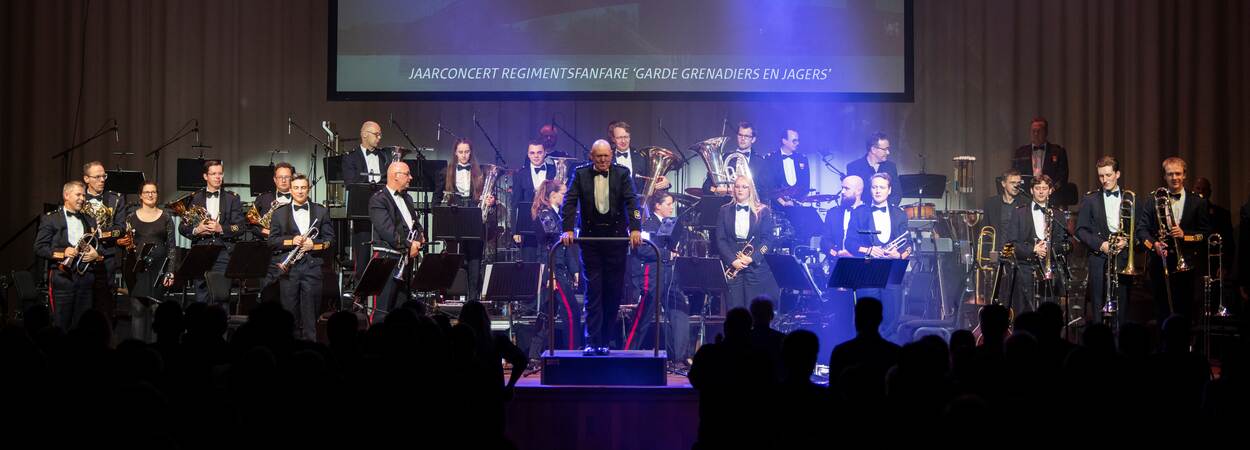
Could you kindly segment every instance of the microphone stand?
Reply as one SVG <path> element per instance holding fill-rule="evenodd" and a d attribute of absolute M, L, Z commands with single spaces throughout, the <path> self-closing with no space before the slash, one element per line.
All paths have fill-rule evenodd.
<path fill-rule="evenodd" d="M 506 161 L 500 151 L 484 128 L 476 118 L 476 114 L 473 115 L 473 122 L 486 139 L 488 144 L 491 146 L 495 153 L 496 161 L 499 165 L 501 169 L 507 167 Z"/>
<path fill-rule="evenodd" d="M 63 179 L 70 180 L 70 157 L 73 151 L 78 149 L 108 133 L 117 130 L 117 126 L 114 119 L 108 119 L 95 134 L 80 142 L 52 156 L 51 159 L 64 158 L 63 163 Z"/>
<path fill-rule="evenodd" d="M 822 153 L 821 158 L 822 164 L 828 169 L 839 176 L 840 178 L 845 179 L 848 175 L 837 169 L 828 159 L 830 155 Z"/>
<path fill-rule="evenodd" d="M 199 144 L 198 133 L 199 131 L 197 119 L 191 119 L 186 123 L 176 132 L 174 137 L 168 140 L 149 152 L 144 154 L 144 158 L 153 157 L 153 172 L 159 179 L 159 157 L 161 151 L 185 137 L 193 133 L 197 133 L 197 141 L 195 146 L 198 148 L 212 148 L 207 146 L 203 146 Z M 187 125 L 195 124 L 196 125 L 187 131 Z"/>
<path fill-rule="evenodd" d="M 298 130 L 318 145 L 314 146 L 310 155 L 311 159 L 310 180 L 310 199 L 315 200 L 314 190 L 315 184 L 314 180 L 317 179 L 317 172 L 316 163 L 318 156 L 319 148 L 326 148 L 328 152 L 332 150 L 328 144 L 310 133 L 290 117 L 288 117 L 288 124 Z"/>
<path fill-rule="evenodd" d="M 421 154 L 421 150 L 419 146 L 417 146 L 407 132 L 403 129 L 401 125 L 391 117 L 390 120 L 391 124 L 395 126 L 396 128 L 410 145 L 411 145 L 418 160 L 425 160 L 425 157 Z"/>
<path fill-rule="evenodd" d="M 553 116 L 551 123 L 554 128 L 558 129 L 577 144 L 583 151 L 583 159 L 589 159 L 590 149 L 583 143 L 579 140 L 572 134 L 563 127 L 559 126 L 555 121 Z"/>

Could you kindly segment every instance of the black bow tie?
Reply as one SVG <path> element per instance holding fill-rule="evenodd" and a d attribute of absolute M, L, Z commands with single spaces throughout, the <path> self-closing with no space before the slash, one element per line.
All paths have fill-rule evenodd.
<path fill-rule="evenodd" d="M 404 191 L 402 190 L 398 191 L 393 192 L 393 195 L 396 197 L 403 198 Z"/>
<path fill-rule="evenodd" d="M 793 159 L 793 155 L 788 155 L 782 154 L 781 157 L 783 159 Z"/>
<path fill-rule="evenodd" d="M 89 200 L 102 200 L 105 194 L 103 193 L 99 194 L 95 194 L 87 193 L 86 195 L 86 199 Z"/>
<path fill-rule="evenodd" d="M 749 204 L 748 206 L 736 206 L 736 208 L 735 209 L 740 211 L 749 212 L 750 210 Z"/>
<path fill-rule="evenodd" d="M 533 170 L 534 174 L 538 174 L 545 171 L 545 166 L 541 166 L 539 167 L 534 167 Z"/>
<path fill-rule="evenodd" d="M 366 149 L 365 151 L 365 155 L 368 156 L 372 156 L 378 153 L 378 151 L 373 149 Z"/>
<path fill-rule="evenodd" d="M 210 192 L 206 191 L 206 198 L 210 198 L 219 197 L 220 193 L 220 191 L 214 192 Z"/>
<path fill-rule="evenodd" d="M 69 212 L 67 211 L 68 218 L 69 217 L 79 219 L 80 221 L 84 219 L 84 214 L 80 212 Z"/>
<path fill-rule="evenodd" d="M 1045 209 L 1044 207 L 1038 204 L 1034 204 L 1033 206 L 1033 210 L 1038 211 L 1044 211 Z"/>
<path fill-rule="evenodd" d="M 615 153 L 616 157 L 629 157 L 630 153 L 628 150 L 620 151 L 622 150 L 616 150 Z"/>
<path fill-rule="evenodd" d="M 305 205 L 293 205 L 293 209 L 296 211 L 305 210 L 309 210 L 309 205 L 307 204 L 303 204 Z"/>
<path fill-rule="evenodd" d="M 872 212 L 887 212 L 887 207 L 883 207 L 872 207 Z"/>
<path fill-rule="evenodd" d="M 1105 193 L 1104 193 L 1106 197 L 1119 197 L 1120 195 L 1120 191 L 1116 190 L 1118 191 L 1105 191 Z"/>
<path fill-rule="evenodd" d="M 602 172 L 596 171 L 595 174 L 595 176 L 599 176 L 607 178 L 609 176 L 609 172 L 606 171 Z"/>
<path fill-rule="evenodd" d="M 291 199 L 292 195 L 289 193 L 278 193 L 277 192 L 276 197 L 280 198 Z"/>
<path fill-rule="evenodd" d="M 471 169 L 471 165 L 465 165 L 457 164 L 456 170 L 459 171 L 470 171 Z"/>
<path fill-rule="evenodd" d="M 1182 196 L 1182 194 L 1180 193 L 1173 193 L 1169 194 L 1170 198 L 1174 200 L 1179 200 Z"/>

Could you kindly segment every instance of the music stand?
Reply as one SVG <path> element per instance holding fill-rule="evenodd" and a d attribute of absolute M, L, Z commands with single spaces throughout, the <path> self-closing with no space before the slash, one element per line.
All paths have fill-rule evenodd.
<path fill-rule="evenodd" d="M 806 293 L 817 296 L 824 295 L 816 282 L 812 279 L 810 271 L 792 255 L 769 254 L 764 255 L 775 277 L 780 289 L 790 291 L 801 294 Z"/>
<path fill-rule="evenodd" d="M 353 306 L 365 311 L 371 325 L 373 321 L 374 313 L 378 311 L 376 307 L 376 298 L 373 304 L 366 306 L 360 303 L 361 297 L 375 297 L 379 295 L 392 275 L 398 263 L 398 258 L 382 257 L 375 257 L 370 259 L 359 277 L 353 293 Z M 385 316 L 388 311 L 382 311 Z"/>
<path fill-rule="evenodd" d="M 202 278 L 205 273 L 211 270 L 217 259 L 218 255 L 225 247 L 218 245 L 193 245 L 175 272 L 175 282 L 183 281 L 183 298 L 185 304 L 186 290 L 187 284 L 197 278 Z"/>
<path fill-rule="evenodd" d="M 375 192 L 382 189 L 384 185 L 371 183 L 354 183 L 346 185 L 346 200 L 347 218 L 352 219 L 365 220 L 369 220 L 368 202 L 371 197 Z"/>
<path fill-rule="evenodd" d="M 485 285 L 482 295 L 484 301 L 504 301 L 508 306 L 509 337 L 513 338 L 515 312 L 515 301 L 534 297 L 541 298 L 539 294 L 540 280 L 543 264 L 531 262 L 505 262 L 488 264 L 484 273 Z"/>
<path fill-rule="evenodd" d="M 424 256 L 414 275 L 410 286 L 412 290 L 420 292 L 435 292 L 444 293 L 451 287 L 464 260 L 464 255 L 453 253 L 431 253 Z"/>
<path fill-rule="evenodd" d="M 343 183 L 344 181 L 342 169 L 342 163 L 343 155 L 338 155 L 323 158 L 323 169 L 325 173 L 325 181 L 329 183 Z"/>
<path fill-rule="evenodd" d="M 428 192 L 440 192 L 442 188 L 435 188 L 440 185 L 436 176 L 441 173 L 447 168 L 448 164 L 447 160 L 437 160 L 415 159 L 413 160 L 403 160 L 409 167 L 412 178 L 408 188 L 409 191 Z"/>
<path fill-rule="evenodd" d="M 243 282 L 247 279 L 261 279 L 266 277 L 271 259 L 272 253 L 266 241 L 243 241 L 235 244 L 230 254 L 225 273 L 225 277 L 237 283 L 239 294 L 239 300 L 236 304 L 236 315 L 242 314 Z"/>
<path fill-rule="evenodd" d="M 720 208 L 731 201 L 731 198 L 727 196 L 703 196 L 689 210 L 698 215 L 698 221 L 697 226 L 703 228 L 714 228 L 718 227 L 717 221 L 719 217 Z"/>
<path fill-rule="evenodd" d="M 518 202 L 515 206 L 517 214 L 514 233 L 524 237 L 534 237 L 534 220 L 529 212 L 532 211 L 533 202 Z"/>
<path fill-rule="evenodd" d="M 432 239 L 456 241 L 469 240 L 483 240 L 484 229 L 481 217 L 481 209 L 477 207 L 436 206 L 432 209 L 434 218 Z"/>
<path fill-rule="evenodd" d="M 200 158 L 178 158 L 176 169 L 176 186 L 178 190 L 189 191 L 194 191 L 207 185 L 203 177 L 203 165 L 206 159 Z"/>
<path fill-rule="evenodd" d="M 678 283 L 678 288 L 683 291 L 698 291 L 705 294 L 702 311 L 699 315 L 700 334 L 699 339 L 700 346 L 704 341 L 706 334 L 706 322 L 711 309 L 710 295 L 717 294 L 721 299 L 721 315 L 725 315 L 724 298 L 728 287 L 724 274 L 725 268 L 722 261 L 718 258 L 678 257 L 674 261 L 674 268 Z"/>
<path fill-rule="evenodd" d="M 900 197 L 923 199 L 937 199 L 942 197 L 944 193 L 947 179 L 946 175 L 936 174 L 912 174 L 899 176 L 900 193 Z"/>
<path fill-rule="evenodd" d="M 274 167 L 267 165 L 249 165 L 249 185 L 250 195 L 254 197 L 262 193 L 271 192 L 276 192 L 276 186 L 273 181 Z"/>
<path fill-rule="evenodd" d="M 144 173 L 140 171 L 114 170 L 116 171 L 106 171 L 107 178 L 104 190 L 110 190 L 124 195 L 129 194 L 133 194 L 137 195 L 141 192 L 141 188 L 145 181 Z"/>
<path fill-rule="evenodd" d="M 902 282 L 909 260 L 905 259 L 881 259 L 846 257 L 841 257 L 836 260 L 826 287 L 840 289 L 849 289 L 853 292 L 853 296 L 857 302 L 857 290 L 863 288 L 884 288 L 888 285 L 897 285 Z"/>

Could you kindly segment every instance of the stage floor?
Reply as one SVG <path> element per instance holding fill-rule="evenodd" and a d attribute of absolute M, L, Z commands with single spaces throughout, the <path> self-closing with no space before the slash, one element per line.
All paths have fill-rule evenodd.
<path fill-rule="evenodd" d="M 542 385 L 540 372 L 522 378 L 518 383 L 514 399 L 507 405 L 507 434 L 519 449 L 675 449 L 688 450 L 696 440 L 698 422 L 698 395 L 685 376 L 668 373 L 666 386 L 556 386 Z"/>

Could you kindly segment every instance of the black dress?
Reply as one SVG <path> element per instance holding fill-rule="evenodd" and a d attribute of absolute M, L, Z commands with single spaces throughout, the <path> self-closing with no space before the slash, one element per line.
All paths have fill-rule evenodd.
<path fill-rule="evenodd" d="M 151 222 L 145 222 L 138 217 L 136 211 L 127 216 L 125 220 L 126 228 L 134 230 L 134 250 L 128 253 L 124 263 L 123 272 L 127 286 L 132 296 L 160 298 L 164 291 L 157 279 L 163 264 L 167 266 L 166 270 L 173 271 L 177 262 L 173 260 L 174 239 L 174 225 L 168 213 L 163 211 L 157 219 Z M 144 249 L 150 243 L 150 249 L 145 254 Z M 170 259 L 166 265 L 166 258 Z"/>

